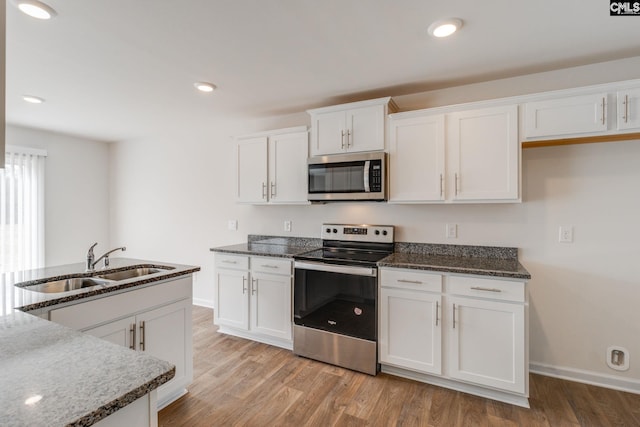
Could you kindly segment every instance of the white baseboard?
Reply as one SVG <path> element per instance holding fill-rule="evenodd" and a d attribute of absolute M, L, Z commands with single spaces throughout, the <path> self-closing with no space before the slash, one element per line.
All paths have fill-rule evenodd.
<path fill-rule="evenodd" d="M 573 381 L 603 387 L 638 394 L 640 394 L 640 380 L 627 378 L 571 368 L 555 366 L 539 363 L 530 363 L 530 372 L 543 375 Z"/>
<path fill-rule="evenodd" d="M 214 307 L 214 302 L 211 300 L 202 299 L 198 298 L 193 298 L 192 301 L 193 304 L 198 306 L 205 307 L 213 309 Z"/>

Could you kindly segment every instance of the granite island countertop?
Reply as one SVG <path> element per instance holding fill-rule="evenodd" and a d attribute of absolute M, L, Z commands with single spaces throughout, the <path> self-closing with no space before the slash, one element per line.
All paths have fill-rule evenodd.
<path fill-rule="evenodd" d="M 188 265 L 115 257 L 110 259 L 110 267 L 106 269 L 97 268 L 94 272 L 86 272 L 84 263 L 79 263 L 29 270 L 16 273 L 7 273 L 0 275 L 0 314 L 10 313 L 15 309 L 27 312 L 68 302 L 120 291 L 135 287 L 139 287 L 160 281 L 190 274 L 200 270 L 200 267 Z M 138 267 L 150 267 L 163 269 L 163 271 L 148 275 L 115 281 L 106 284 L 60 293 L 44 293 L 30 290 L 29 286 L 55 280 L 60 280 L 75 277 L 89 277 L 131 269 Z"/>
<path fill-rule="evenodd" d="M 0 317 L 0 417 L 0 426 L 90 426 L 167 382 L 175 375 L 175 367 L 170 363 L 108 342 L 22 312 L 17 311 Z M 26 399 L 40 397 L 35 403 L 27 404 Z"/>

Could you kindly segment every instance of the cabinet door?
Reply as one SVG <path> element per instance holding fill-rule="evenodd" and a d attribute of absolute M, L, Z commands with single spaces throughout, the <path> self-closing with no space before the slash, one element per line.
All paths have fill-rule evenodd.
<path fill-rule="evenodd" d="M 599 94 L 586 95 L 534 102 L 525 103 L 525 133 L 527 138 L 537 137 L 558 136 L 564 135 L 606 131 L 607 127 L 606 100 L 607 102 L 607 93 L 597 93 Z"/>
<path fill-rule="evenodd" d="M 409 202 L 440 201 L 444 200 L 444 180 L 445 144 L 444 115 L 400 119 L 391 119 L 390 124 L 390 142 L 389 169 L 390 193 L 389 202 Z"/>
<path fill-rule="evenodd" d="M 308 133 L 303 131 L 298 133 L 277 135 L 269 138 L 269 203 L 291 204 L 296 203 L 308 203 L 307 196 L 307 181 Z"/>
<path fill-rule="evenodd" d="M 433 294 L 389 288 L 381 288 L 379 343 L 380 362 L 410 369 L 421 372 L 435 374 L 441 374 L 441 313 L 440 309 L 441 299 L 440 294 Z"/>
<path fill-rule="evenodd" d="M 449 297 L 447 303 L 451 319 L 448 367 L 450 377 L 512 392 L 525 393 L 525 311 L 524 305 L 467 298 Z"/>
<path fill-rule="evenodd" d="M 169 362 L 175 365 L 175 377 L 158 388 L 158 401 L 162 403 L 167 398 L 167 394 L 175 391 L 176 387 L 184 387 L 192 381 L 192 344 L 191 313 L 192 309 L 191 300 L 184 300 L 143 313 L 136 316 L 138 327 L 138 349 L 150 355 Z"/>
<path fill-rule="evenodd" d="M 82 332 L 105 340 L 124 347 L 135 349 L 136 320 L 134 316 L 125 318 L 96 327 L 84 330 Z"/>
<path fill-rule="evenodd" d="M 352 109 L 346 111 L 346 149 L 350 152 L 358 152 L 367 151 L 384 150 L 385 122 L 385 109 L 384 105 L 375 105 L 371 106 Z"/>
<path fill-rule="evenodd" d="M 640 128 L 640 88 L 617 92 L 617 128 L 621 130 L 626 129 L 636 129 Z"/>
<path fill-rule="evenodd" d="M 333 112 L 319 113 L 313 116 L 312 115 L 311 156 L 341 153 L 346 149 L 346 140 L 345 111 L 337 111 Z"/>
<path fill-rule="evenodd" d="M 292 320 L 291 277 L 260 273 L 252 273 L 251 284 L 251 331 L 287 340 L 291 340 L 292 334 Z"/>
<path fill-rule="evenodd" d="M 451 171 L 448 176 L 450 181 L 449 188 L 453 187 L 453 200 L 517 200 L 519 191 L 519 159 L 520 147 L 518 135 L 517 105 L 466 111 L 451 114 L 447 117 L 448 123 L 448 143 L 451 161 Z"/>
<path fill-rule="evenodd" d="M 248 291 L 248 272 L 244 271 L 235 271 L 231 270 L 217 269 L 216 274 L 215 289 L 214 312 L 214 324 L 221 325 L 247 330 L 249 329 L 249 317 L 248 306 L 249 302 Z"/>
<path fill-rule="evenodd" d="M 267 139 L 266 137 L 259 137 L 240 140 L 237 143 L 237 201 L 243 203 L 266 203 L 267 201 Z"/>

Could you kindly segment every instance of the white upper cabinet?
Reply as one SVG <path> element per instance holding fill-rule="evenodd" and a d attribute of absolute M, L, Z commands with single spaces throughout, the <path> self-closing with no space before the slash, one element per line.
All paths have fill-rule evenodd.
<path fill-rule="evenodd" d="M 307 172 L 308 134 L 305 127 L 279 130 L 257 135 L 237 138 L 237 199 L 238 203 L 261 204 L 307 204 Z"/>
<path fill-rule="evenodd" d="M 453 184 L 453 199 L 457 201 L 496 200 L 517 200 L 519 193 L 519 160 L 520 146 L 518 138 L 518 106 L 510 106 L 487 108 L 453 113 L 447 116 L 448 126 L 447 134 L 450 157 L 449 181 Z"/>
<path fill-rule="evenodd" d="M 525 103 L 525 134 L 526 138 L 539 137 L 558 136 L 585 133 L 600 132 L 607 131 L 607 92 L 584 95 L 566 97 Z"/>
<path fill-rule="evenodd" d="M 617 92 L 617 129 L 623 130 L 632 129 L 640 129 L 640 88 L 636 88 L 634 89 L 630 89 Z"/>
<path fill-rule="evenodd" d="M 268 181 L 267 170 L 267 145 L 268 141 L 267 137 L 256 137 L 239 140 L 237 144 L 237 197 L 239 202 L 244 203 L 267 203 L 267 185 Z"/>
<path fill-rule="evenodd" d="M 508 105 L 440 114 L 427 110 L 420 112 L 402 113 L 391 116 L 389 125 L 390 133 L 390 164 L 389 171 L 390 193 L 389 201 L 393 203 L 472 202 L 519 202 L 520 160 L 520 146 L 518 138 L 518 105 Z"/>
<path fill-rule="evenodd" d="M 444 201 L 445 147 L 445 118 L 443 114 L 431 116 L 391 119 L 389 123 L 389 160 L 390 180 L 389 202 L 404 203 L 414 203 L 428 201 Z"/>
<path fill-rule="evenodd" d="M 378 99 L 316 109 L 307 111 L 311 117 L 311 156 L 335 154 L 350 152 L 377 151 L 385 149 L 385 124 L 387 114 L 391 111 L 395 111 L 395 105 L 389 97 Z"/>

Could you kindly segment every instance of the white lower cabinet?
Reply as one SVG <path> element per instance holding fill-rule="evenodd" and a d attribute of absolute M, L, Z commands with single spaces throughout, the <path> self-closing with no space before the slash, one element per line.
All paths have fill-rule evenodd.
<path fill-rule="evenodd" d="M 214 323 L 220 327 L 220 332 L 243 337 L 289 349 L 292 349 L 292 281 L 293 265 L 290 259 L 216 253 L 215 257 L 216 275 L 215 286 Z"/>
<path fill-rule="evenodd" d="M 55 322 L 123 346 L 140 351 L 174 364 L 176 369 L 174 378 L 157 389 L 157 407 L 162 408 L 184 394 L 193 377 L 192 320 L 192 278 L 176 279 L 150 286 L 49 311 L 49 319 Z"/>
<path fill-rule="evenodd" d="M 379 356 L 382 371 L 506 402 L 528 407 L 528 380 L 527 305 L 524 281 L 490 279 L 473 276 L 459 276 L 393 268 L 380 268 L 380 288 Z"/>

